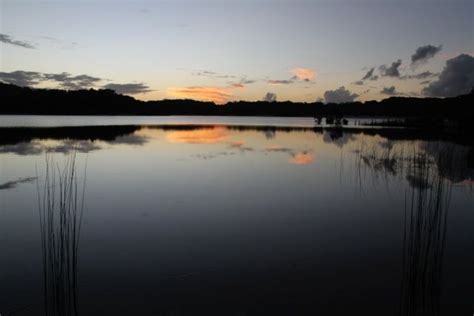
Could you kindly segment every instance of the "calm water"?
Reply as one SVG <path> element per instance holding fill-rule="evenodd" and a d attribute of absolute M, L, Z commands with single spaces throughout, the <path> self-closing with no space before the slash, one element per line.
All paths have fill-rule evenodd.
<path fill-rule="evenodd" d="M 312 119 L 252 118 L 113 118 L 107 119 L 42 117 L 36 123 L 33 117 L 0 117 L 0 314 L 6 315 L 302 315 L 471 315 L 474 311 L 474 148 L 450 138 L 434 139 L 409 130 L 371 129 L 332 129 L 312 128 Z"/>

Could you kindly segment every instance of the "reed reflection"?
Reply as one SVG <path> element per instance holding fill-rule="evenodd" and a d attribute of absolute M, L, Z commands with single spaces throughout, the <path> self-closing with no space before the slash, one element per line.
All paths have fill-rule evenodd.
<path fill-rule="evenodd" d="M 82 219 L 84 210 L 84 205 L 86 178 L 86 167 L 85 165 L 82 185 L 79 184 L 76 161 L 76 150 L 66 155 L 63 165 L 56 163 L 50 152 L 45 155 L 45 170 L 43 187 L 37 182 L 38 201 L 43 265 L 45 315 L 52 316 L 78 315 L 77 280 L 78 251 Z"/>

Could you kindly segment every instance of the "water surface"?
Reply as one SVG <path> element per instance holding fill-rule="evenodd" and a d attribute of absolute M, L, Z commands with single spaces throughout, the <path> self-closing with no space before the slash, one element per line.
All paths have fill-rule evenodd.
<path fill-rule="evenodd" d="M 36 127 L 31 117 L 0 117 L 0 148 L 0 313 L 19 315 L 211 315 L 314 314 L 333 315 L 470 315 L 474 310 L 474 266 L 473 207 L 474 152 L 472 146 L 449 138 L 432 138 L 411 130 L 314 128 L 311 119 L 253 118 L 112 118 L 102 122 L 99 118 L 65 119 L 42 117 Z M 63 217 L 47 208 L 51 199 L 66 202 Z M 59 193 L 65 182 L 58 181 L 60 175 L 73 180 L 62 199 Z M 55 192 L 55 198 L 48 197 L 46 188 Z M 54 220 L 44 220 L 53 212 Z"/>

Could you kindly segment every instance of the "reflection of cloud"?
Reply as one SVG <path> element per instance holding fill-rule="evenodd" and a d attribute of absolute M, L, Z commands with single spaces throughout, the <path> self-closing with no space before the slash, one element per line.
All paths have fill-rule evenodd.
<path fill-rule="evenodd" d="M 292 151 L 293 150 L 287 147 L 284 147 L 280 145 L 270 145 L 265 148 L 266 153 L 267 152 L 278 152 L 291 153 Z"/>
<path fill-rule="evenodd" d="M 229 88 L 213 87 L 189 86 L 191 87 L 182 87 L 184 88 L 174 87 L 168 88 L 168 94 L 174 97 L 180 98 L 201 100 L 202 101 L 209 101 L 213 102 L 217 104 L 223 104 L 230 100 L 234 96 L 230 93 Z"/>
<path fill-rule="evenodd" d="M 315 79 L 316 75 L 316 73 L 314 70 L 307 68 L 295 68 L 290 71 L 294 76 L 295 77 L 300 80 L 309 81 Z"/>
<path fill-rule="evenodd" d="M 287 161 L 291 164 L 303 165 L 310 164 L 314 162 L 314 156 L 312 153 L 305 151 L 291 155 L 293 156 Z"/>
<path fill-rule="evenodd" d="M 255 150 L 251 147 L 245 146 L 244 147 L 245 143 L 244 141 L 231 141 L 233 142 L 229 142 L 229 147 L 233 149 L 237 149 L 242 152 L 251 151 Z"/>
<path fill-rule="evenodd" d="M 137 134 L 132 134 L 130 135 L 120 136 L 115 139 L 116 140 L 110 141 L 107 143 L 113 144 L 117 144 L 136 145 L 143 145 L 148 142 L 149 137 Z"/>
<path fill-rule="evenodd" d="M 12 181 L 7 182 L 2 184 L 0 184 L 0 190 L 3 190 L 15 188 L 18 184 L 25 183 L 33 181 L 37 179 L 36 177 L 30 177 L 26 178 L 22 178 Z"/>
<path fill-rule="evenodd" d="M 177 143 L 200 144 L 213 144 L 218 143 L 223 141 L 228 137 L 226 129 L 221 127 L 209 129 L 204 129 L 184 131 L 177 131 L 171 132 L 166 135 L 166 139 L 171 143 Z"/>
<path fill-rule="evenodd" d="M 19 143 L 12 145 L 0 146 L 0 153 L 11 153 L 19 155 L 37 155 L 46 152 L 68 153 L 74 151 L 85 153 L 95 150 L 101 149 L 100 146 L 90 141 L 80 141 L 67 139 L 61 141 L 39 140 L 33 140 L 30 142 L 25 142 Z"/>

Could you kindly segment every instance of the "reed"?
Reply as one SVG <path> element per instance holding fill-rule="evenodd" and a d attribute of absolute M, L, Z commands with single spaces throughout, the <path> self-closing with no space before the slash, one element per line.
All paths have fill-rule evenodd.
<path fill-rule="evenodd" d="M 84 209 L 87 161 L 84 170 L 82 189 L 78 183 L 76 159 L 76 151 L 74 150 L 66 156 L 63 164 L 56 163 L 50 152 L 45 154 L 45 170 L 43 187 L 37 180 L 38 205 L 40 224 L 43 267 L 45 307 L 46 315 L 54 316 L 78 315 L 77 288 L 77 276 L 78 254 L 81 226 Z"/>

